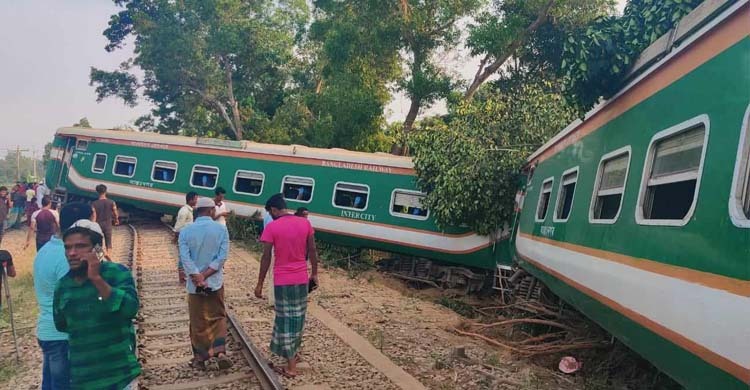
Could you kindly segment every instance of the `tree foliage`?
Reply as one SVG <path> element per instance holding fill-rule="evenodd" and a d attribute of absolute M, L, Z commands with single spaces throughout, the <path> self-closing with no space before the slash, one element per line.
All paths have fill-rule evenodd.
<path fill-rule="evenodd" d="M 615 0 L 492 0 L 490 6 L 476 17 L 469 27 L 469 34 L 466 44 L 473 55 L 481 58 L 481 62 L 472 81 L 463 95 L 467 100 L 471 100 L 480 87 L 493 75 L 500 71 L 513 58 L 525 57 L 522 62 L 529 63 L 559 65 L 559 57 L 565 32 L 587 24 L 598 17 L 613 14 Z"/>
<path fill-rule="evenodd" d="M 629 0 L 622 17 L 609 16 L 600 18 L 593 23 L 570 34 L 564 46 L 562 67 L 566 85 L 566 97 L 570 103 L 576 107 L 580 115 L 584 114 L 603 98 L 610 98 L 620 89 L 638 57 L 648 46 L 675 26 L 677 22 L 703 1 L 701 0 Z"/>
<path fill-rule="evenodd" d="M 476 99 L 459 103 L 444 120 L 423 123 L 412 136 L 411 143 L 420 187 L 428 192 L 425 203 L 441 226 L 465 225 L 481 234 L 492 234 L 503 228 L 504 224 L 509 223 L 513 214 L 514 196 L 519 184 L 518 173 L 528 155 L 574 118 L 574 111 L 565 104 L 564 99 L 551 81 L 523 79 L 481 90 Z"/>
<path fill-rule="evenodd" d="M 291 80 L 289 65 L 292 61 L 294 46 L 309 16 L 306 0 L 263 0 L 257 1 L 227 0 L 114 0 L 123 10 L 112 16 L 104 34 L 108 41 L 105 50 L 111 51 L 121 48 L 133 37 L 135 57 L 121 65 L 119 70 L 107 71 L 91 68 L 91 85 L 95 84 L 98 100 L 114 95 L 130 105 L 136 104 L 138 88 L 156 107 L 149 116 L 138 121 L 139 126 L 166 133 L 224 134 L 236 139 L 249 138 L 244 128 L 255 129 L 274 113 L 284 100 L 285 87 Z M 140 81 L 130 70 L 135 64 L 145 72 Z"/>

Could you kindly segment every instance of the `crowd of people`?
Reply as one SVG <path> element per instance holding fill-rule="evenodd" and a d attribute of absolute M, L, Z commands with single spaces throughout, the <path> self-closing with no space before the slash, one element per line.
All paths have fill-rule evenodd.
<path fill-rule="evenodd" d="M 113 227 L 119 223 L 117 203 L 107 197 L 107 187 L 102 184 L 95 188 L 99 198 L 92 203 L 74 202 L 65 204 L 59 211 L 54 209 L 48 190 L 42 189 L 43 183 L 35 190 L 28 186 L 23 191 L 35 191 L 30 199 L 24 192 L 25 198 L 37 205 L 28 216 L 29 229 L 24 249 L 34 242 L 37 252 L 33 267 L 34 288 L 38 305 L 37 338 L 43 357 L 42 389 L 131 389 L 141 370 L 136 355 L 136 339 L 133 323 L 139 308 L 138 296 L 131 273 L 126 267 L 111 261 Z M 178 276 L 186 290 L 189 319 L 189 334 L 193 357 L 189 364 L 195 369 L 204 370 L 214 361 L 220 370 L 230 368 L 233 363 L 227 354 L 226 344 L 228 327 L 224 293 L 224 265 L 229 257 L 229 236 L 225 221 L 231 212 L 224 199 L 225 190 L 218 187 L 214 198 L 200 197 L 194 192 L 188 192 L 175 220 L 175 241 L 179 249 Z M 275 310 L 275 319 L 270 346 L 271 352 L 286 359 L 286 366 L 274 368 L 283 376 L 296 377 L 305 320 L 308 294 L 318 286 L 318 260 L 313 228 L 307 218 L 308 209 L 288 210 L 283 194 L 275 194 L 266 201 L 262 236 L 263 250 L 260 271 L 253 295 L 263 300 L 263 288 L 269 275 L 268 297 Z M 6 187 L 0 187 L 0 222 L 10 219 L 17 203 L 13 198 L 21 191 L 20 183 L 9 193 Z M 15 276 L 11 253 L 0 250 L 6 276 Z M 28 203 L 22 211 L 28 213 Z"/>
<path fill-rule="evenodd" d="M 43 208 L 42 200 L 46 196 L 51 196 L 51 190 L 45 185 L 44 181 L 32 183 L 18 181 L 10 190 L 5 186 L 0 186 L 0 242 L 1 244 L 4 231 L 9 228 L 20 228 L 24 222 L 25 216 L 25 223 L 30 227 L 33 214 Z"/>

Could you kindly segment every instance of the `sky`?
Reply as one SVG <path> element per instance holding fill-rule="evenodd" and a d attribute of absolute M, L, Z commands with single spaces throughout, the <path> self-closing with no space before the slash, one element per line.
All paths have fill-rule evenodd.
<path fill-rule="evenodd" d="M 126 106 L 120 100 L 109 98 L 97 104 L 94 87 L 88 85 L 91 66 L 107 70 L 113 69 L 132 55 L 132 45 L 110 54 L 103 49 L 107 41 L 102 34 L 111 15 L 119 11 L 113 2 L 105 0 L 0 0 L 0 37 L 4 37 L 0 49 L 0 141 L 0 155 L 4 155 L 7 149 L 19 147 L 41 155 L 45 144 L 51 141 L 57 128 L 74 124 L 82 117 L 87 117 L 93 127 L 108 128 L 131 124 L 150 109 L 148 103 L 143 101 L 134 108 Z M 460 52 L 447 55 L 443 60 L 462 78 L 471 79 L 479 62 Z M 386 110 L 389 120 L 402 120 L 408 110 L 408 101 L 401 96 L 396 96 Z M 439 103 L 427 113 L 434 113 L 444 109 Z M 618 0 L 621 10 L 626 0 Z"/>

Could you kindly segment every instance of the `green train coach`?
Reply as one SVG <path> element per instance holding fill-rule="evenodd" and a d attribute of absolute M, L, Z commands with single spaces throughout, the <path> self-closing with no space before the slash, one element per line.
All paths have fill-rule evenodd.
<path fill-rule="evenodd" d="M 689 389 L 749 389 L 750 377 L 750 8 L 748 1 L 707 1 L 680 22 L 676 28 L 644 52 L 628 85 L 616 96 L 594 109 L 584 120 L 573 123 L 530 157 L 528 168 L 529 177 L 514 243 L 519 264 L 544 282 L 551 289 Z"/>
<path fill-rule="evenodd" d="M 96 184 L 107 184 L 110 197 L 123 205 L 160 213 L 174 214 L 184 202 L 185 193 L 194 191 L 203 196 L 213 196 L 216 187 L 225 188 L 227 208 L 241 216 L 250 217 L 262 210 L 266 199 L 276 193 L 284 193 L 290 208 L 305 207 L 310 210 L 310 218 L 319 239 L 341 245 L 380 250 L 407 256 L 410 260 L 408 276 L 420 279 L 444 281 L 448 286 L 460 286 L 477 290 L 492 278 L 498 263 L 510 264 L 511 254 L 509 229 L 502 238 L 477 235 L 463 228 L 439 229 L 421 201 L 424 195 L 417 189 L 413 165 L 409 158 L 377 153 L 363 153 L 337 149 L 323 149 L 292 145 L 272 145 L 241 141 L 229 141 L 128 131 L 75 128 L 60 128 L 54 139 L 47 179 L 58 198 L 94 198 Z"/>

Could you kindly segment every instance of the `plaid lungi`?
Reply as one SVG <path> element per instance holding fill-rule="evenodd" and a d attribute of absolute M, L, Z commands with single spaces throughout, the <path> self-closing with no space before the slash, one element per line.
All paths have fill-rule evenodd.
<path fill-rule="evenodd" d="M 300 348 L 301 344 L 307 306 L 307 302 L 308 284 L 299 284 L 301 285 L 274 286 L 275 300 L 275 318 L 273 332 L 270 345 L 270 350 L 277 355 L 289 359 L 295 356 Z"/>
<path fill-rule="evenodd" d="M 222 288 L 206 295 L 198 294 L 188 294 L 188 300 L 190 324 L 189 330 L 194 357 L 199 361 L 203 361 L 216 356 L 220 353 L 225 353 L 226 349 L 227 327 L 227 320 L 226 309 L 224 303 L 224 289 Z"/>

